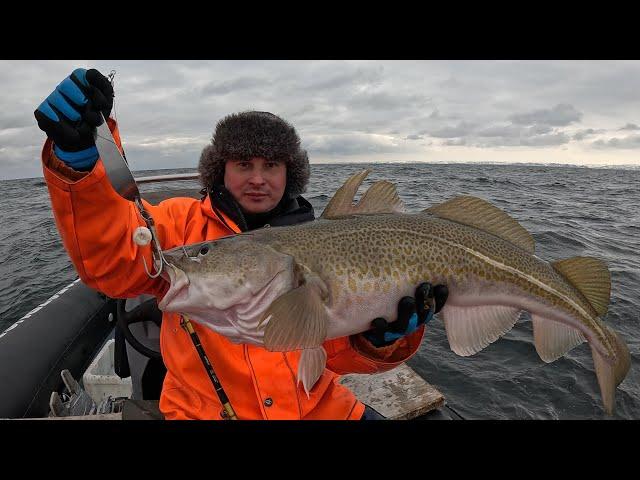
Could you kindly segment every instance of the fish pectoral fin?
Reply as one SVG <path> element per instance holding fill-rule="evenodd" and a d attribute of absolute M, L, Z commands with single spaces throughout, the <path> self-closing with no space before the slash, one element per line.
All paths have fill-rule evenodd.
<path fill-rule="evenodd" d="M 451 349 L 457 354 L 463 356 L 473 355 L 495 341 L 510 330 L 519 318 L 521 311 L 515 308 L 502 306 L 485 306 L 463 307 L 445 305 L 441 313 L 444 318 L 445 328 Z"/>
<path fill-rule="evenodd" d="M 288 351 L 303 348 L 312 348 L 320 346 L 326 338 L 329 320 L 322 297 L 323 293 L 318 282 L 308 282 L 278 297 L 266 310 L 260 322 L 268 321 L 264 335 L 264 344 L 266 349 L 272 351 Z"/>
<path fill-rule="evenodd" d="M 606 264 L 601 260 L 591 257 L 573 257 L 567 259 L 558 261 L 551 263 L 554 269 L 564 277 L 577 289 L 583 294 L 600 317 L 606 314 L 610 300 L 611 282 L 610 273 Z"/>
<path fill-rule="evenodd" d="M 601 393 L 604 409 L 609 415 L 613 414 L 615 403 L 615 389 L 625 378 L 631 366 L 631 359 L 629 351 L 625 341 L 614 331 L 609 327 L 605 325 L 604 330 L 615 350 L 616 356 L 613 360 L 606 358 L 591 344 L 592 355 L 597 378 Z"/>
<path fill-rule="evenodd" d="M 534 342 L 537 353 L 544 362 L 551 363 L 564 355 L 569 351 L 587 340 L 580 331 L 570 326 L 532 314 L 532 318 L 534 337 Z"/>
<path fill-rule="evenodd" d="M 297 375 L 298 383 L 302 382 L 305 392 L 309 399 L 309 393 L 315 384 L 322 375 L 326 367 L 327 354 L 324 348 L 320 346 L 321 347 L 307 348 L 302 351 L 298 365 L 298 370 Z"/>
<path fill-rule="evenodd" d="M 444 219 L 467 225 L 489 233 L 508 241 L 532 254 L 535 252 L 535 242 L 530 233 L 513 218 L 501 209 L 482 199 L 472 196 L 459 196 L 428 208 L 422 211 Z"/>

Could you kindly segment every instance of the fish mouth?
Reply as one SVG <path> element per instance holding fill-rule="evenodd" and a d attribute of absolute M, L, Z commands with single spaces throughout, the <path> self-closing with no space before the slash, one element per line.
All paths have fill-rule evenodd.
<path fill-rule="evenodd" d="M 171 264 L 167 264 L 167 268 L 163 272 L 163 277 L 167 271 L 170 283 L 170 288 L 162 299 L 158 304 L 158 309 L 165 311 L 173 300 L 189 286 L 190 282 L 188 277 L 185 272 Z"/>

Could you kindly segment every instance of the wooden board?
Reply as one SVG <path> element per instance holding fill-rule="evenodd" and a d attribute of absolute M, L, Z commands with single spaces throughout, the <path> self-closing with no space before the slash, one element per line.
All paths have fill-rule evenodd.
<path fill-rule="evenodd" d="M 358 399 L 371 407 L 388 419 L 397 420 L 408 420 L 425 414 L 444 405 L 444 397 L 438 390 L 423 379 L 405 363 L 389 371 L 377 374 L 349 374 L 342 377 L 340 382 L 354 392 Z"/>

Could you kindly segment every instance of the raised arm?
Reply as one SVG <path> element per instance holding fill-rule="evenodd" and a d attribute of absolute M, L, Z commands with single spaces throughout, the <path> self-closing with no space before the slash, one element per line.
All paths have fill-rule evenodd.
<path fill-rule="evenodd" d="M 133 233 L 137 227 L 145 225 L 134 204 L 120 197 L 111 186 L 93 141 L 93 129 L 102 122 L 101 113 L 108 119 L 113 103 L 113 90 L 107 78 L 95 70 L 76 69 L 40 104 L 34 113 L 39 126 L 48 136 L 42 151 L 43 172 L 50 195 L 55 220 L 64 245 L 82 281 L 112 297 L 129 297 L 144 293 L 162 295 L 169 285 L 161 278 L 152 279 L 145 272 L 142 260 L 144 256 L 149 267 L 153 265 L 150 246 L 139 247 L 133 240 Z M 189 220 L 199 209 L 200 201 L 182 198 L 163 202 L 156 207 L 144 202 L 145 207 L 153 216 L 162 248 L 170 248 L 184 243 Z M 119 133 L 115 121 L 109 118 L 108 125 L 118 146 L 122 150 Z"/>

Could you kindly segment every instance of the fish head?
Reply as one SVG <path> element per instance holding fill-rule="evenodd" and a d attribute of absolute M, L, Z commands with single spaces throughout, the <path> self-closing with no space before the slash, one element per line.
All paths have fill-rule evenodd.
<path fill-rule="evenodd" d="M 276 297 L 293 288 L 295 279 L 293 258 L 276 250 L 269 245 L 255 240 L 251 234 L 241 234 L 211 241 L 207 241 L 175 248 L 163 252 L 167 265 L 165 274 L 170 283 L 170 288 L 159 304 L 159 308 L 164 311 L 188 314 L 195 319 L 205 320 L 211 326 L 224 325 L 226 334 L 232 329 L 235 336 L 238 329 L 249 331 L 256 328 L 261 314 Z"/>

